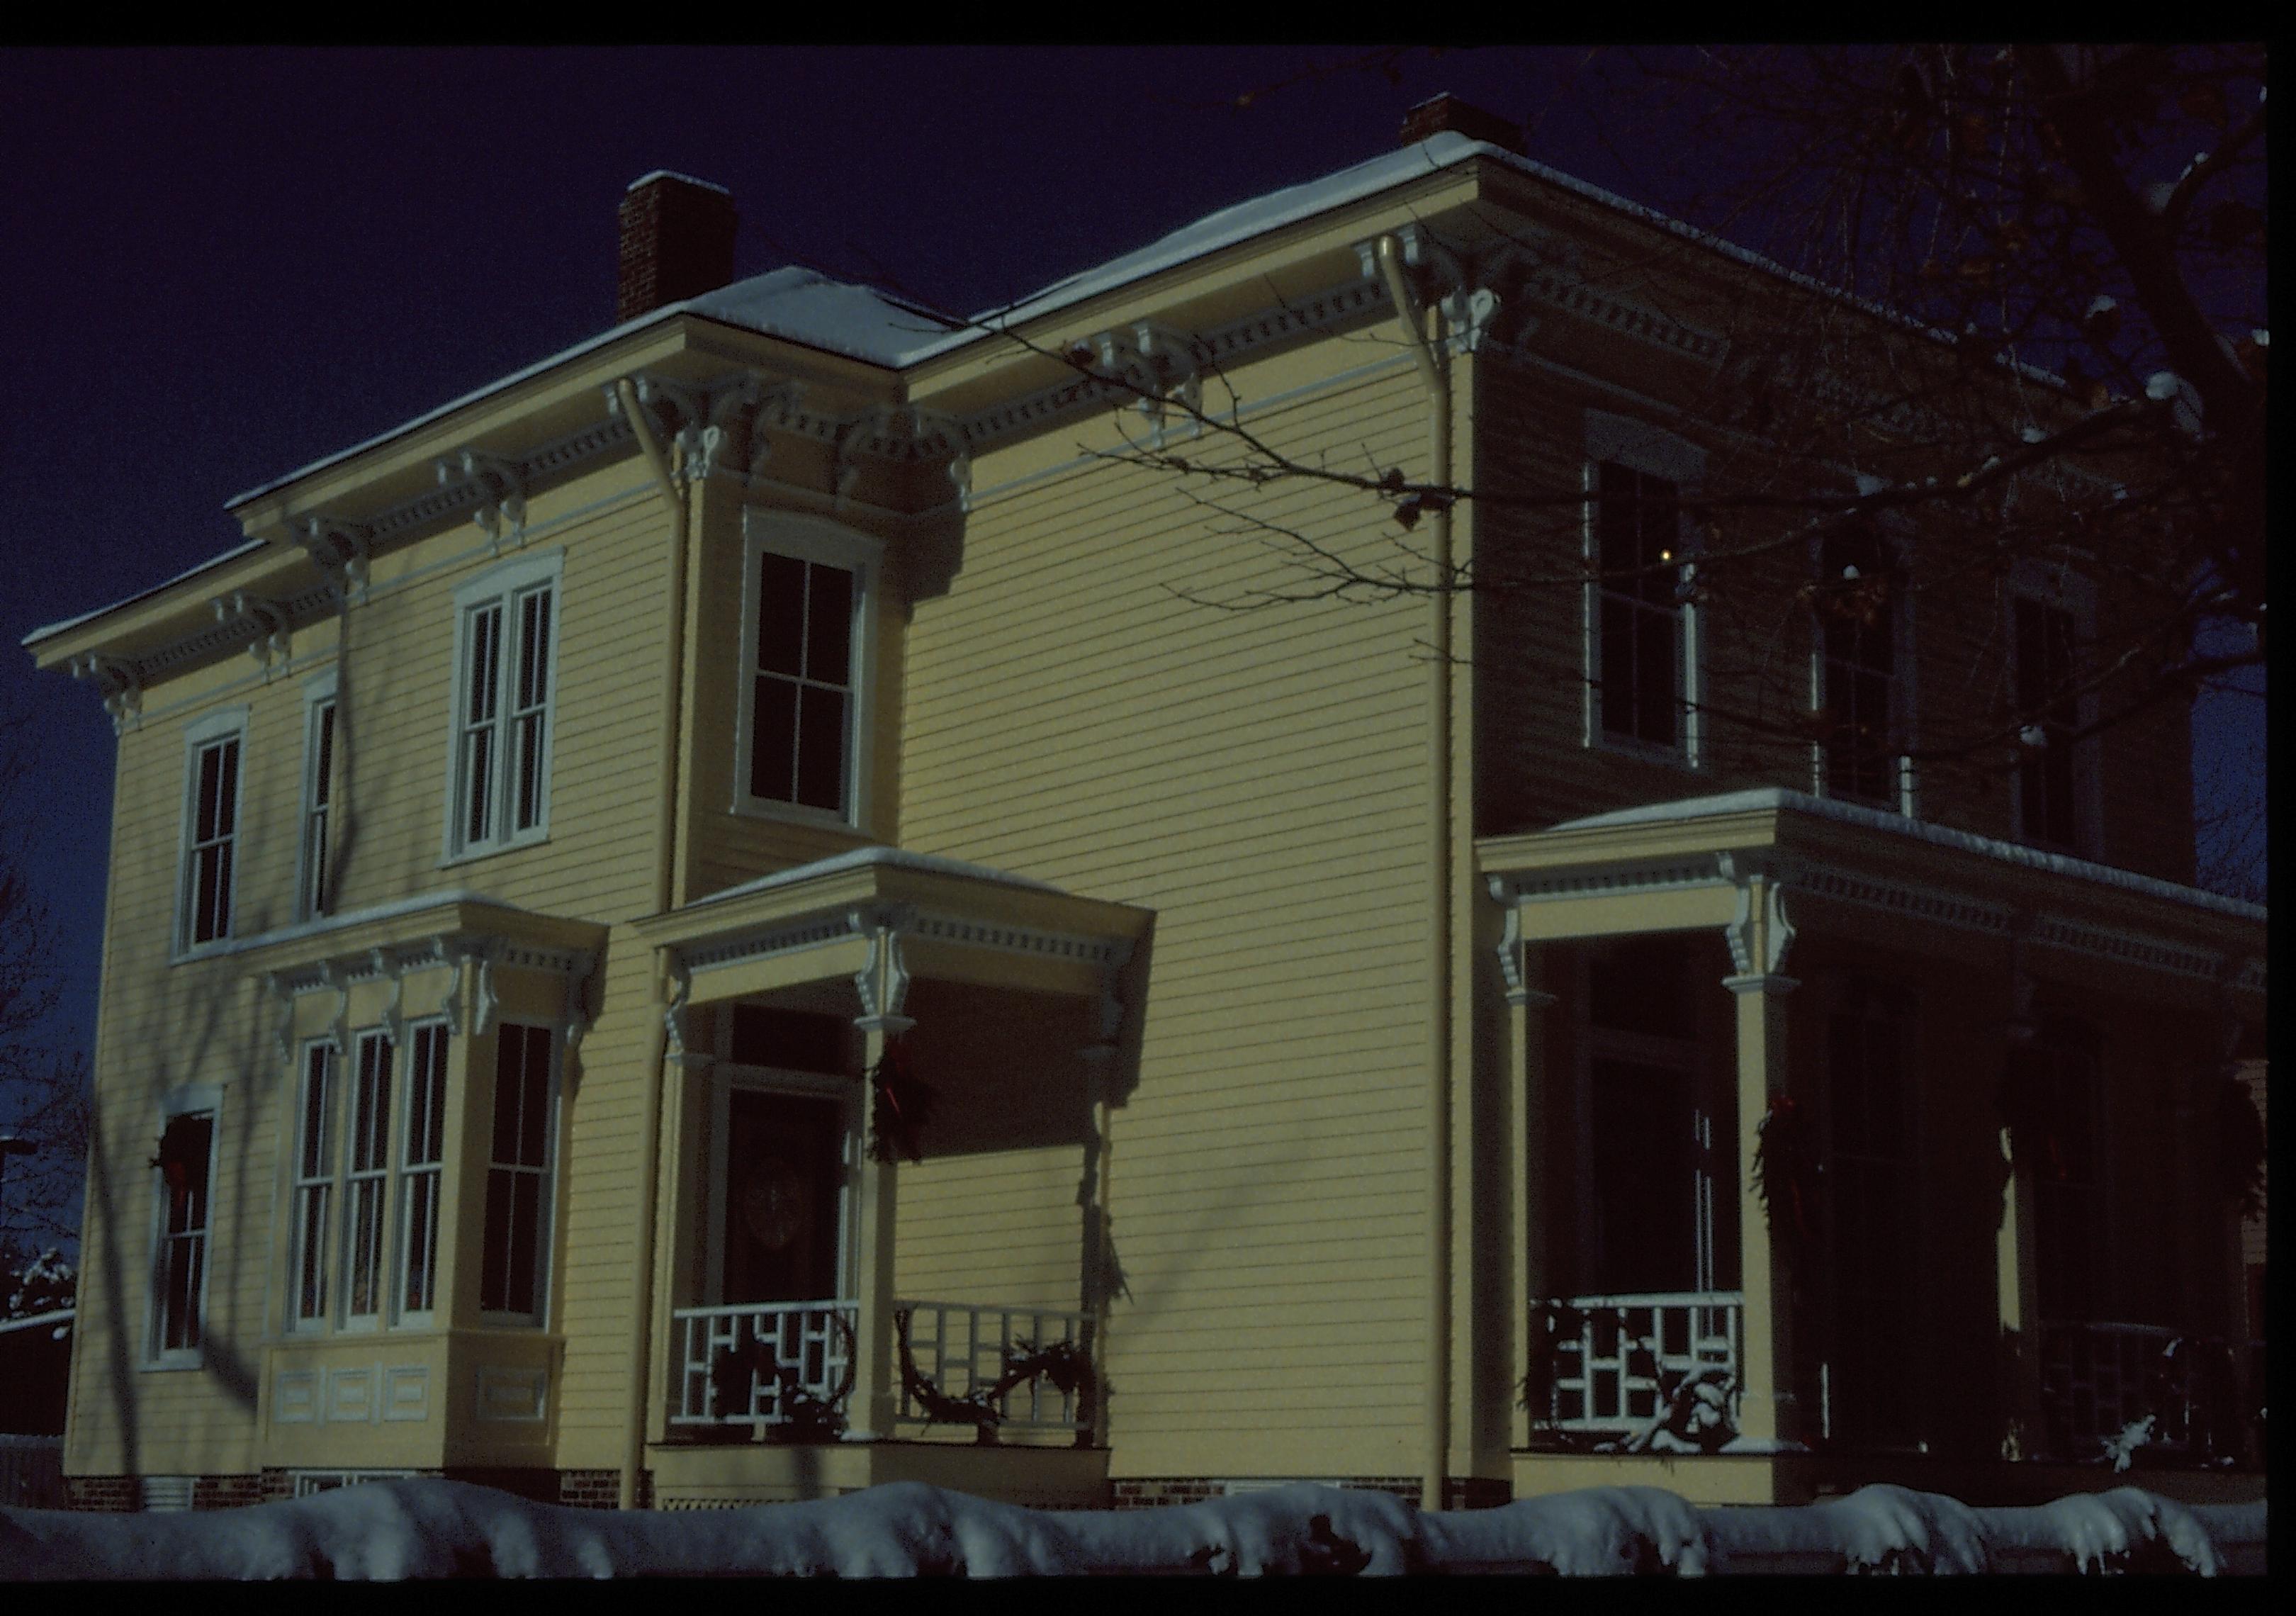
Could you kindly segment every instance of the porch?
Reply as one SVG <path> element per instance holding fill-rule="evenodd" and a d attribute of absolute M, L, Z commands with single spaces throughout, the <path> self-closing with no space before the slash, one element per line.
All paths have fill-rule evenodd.
<path fill-rule="evenodd" d="M 1477 843 L 1495 916 L 1508 1151 L 1513 1411 L 1511 1464 L 1516 1493 L 1643 1479 L 1713 1502 L 1792 1501 L 1840 1480 L 1949 1464 L 2111 1465 L 2107 1445 L 2151 1417 L 2135 1464 L 2220 1466 L 2253 1450 L 2237 1439 L 2243 1379 L 2218 1342 L 2244 1340 L 2228 1218 L 2214 1201 L 2207 1122 L 2230 1041 L 2262 1020 L 2264 915 L 2251 906 L 1881 812 L 1771 789 L 1636 809 Z M 2068 1322 L 2112 1317 L 2114 1297 L 2137 1318 L 2175 1318 L 2182 1328 Z M 2152 1203 L 2181 1209 L 2175 1221 L 2136 1213 Z M 2147 1046 L 2113 1037 L 2144 1024 Z"/>
<path fill-rule="evenodd" d="M 644 924 L 663 957 L 669 994 L 647 1459 L 666 1501 L 798 1497 L 902 1476 L 939 1481 L 971 1463 L 1009 1496 L 1068 1499 L 1099 1488 L 1105 1463 L 1065 1456 L 1096 1445 L 1105 1214 L 1101 1191 L 1106 1120 L 1152 915 L 955 861 L 867 847 L 745 884 Z M 911 1447 L 1038 1457 L 890 1456 Z"/>

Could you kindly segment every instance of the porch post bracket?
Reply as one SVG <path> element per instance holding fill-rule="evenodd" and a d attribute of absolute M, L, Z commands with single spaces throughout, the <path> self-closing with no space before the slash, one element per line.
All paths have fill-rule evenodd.
<path fill-rule="evenodd" d="M 2030 969 L 2030 943 L 2038 921 L 2032 912 L 2019 910 L 2010 915 L 2005 932 L 2008 947 L 2007 970 L 2011 997 L 2011 1013 L 2004 1032 L 2010 1044 L 2021 1046 L 2030 1042 L 2038 1033 L 2034 1010 L 2035 983 Z"/>
<path fill-rule="evenodd" d="M 1764 987 L 1761 990 L 1773 993 L 1790 991 L 1796 980 L 1784 975 L 1786 960 L 1796 933 L 1787 906 L 1787 886 L 1779 870 L 1726 851 L 1716 857 L 1720 874 L 1737 888 L 1735 914 L 1724 931 L 1735 972 L 1725 985 L 1744 981 L 1784 983 L 1784 987 Z M 1732 991 L 1751 990 L 1733 986 Z"/>
<path fill-rule="evenodd" d="M 330 1032 L 339 1054 L 348 1050 L 348 1016 L 350 997 L 348 972 L 336 960 L 325 960 L 317 964 L 317 974 L 323 984 L 335 992 L 337 998 L 335 1009 L 330 1022 Z"/>
<path fill-rule="evenodd" d="M 561 1039 L 565 1054 L 570 1057 L 577 1054 L 594 1019 L 587 1005 L 586 985 L 594 965 L 594 956 L 587 952 L 572 956 L 566 972 L 564 1009 L 560 1029 Z"/>
<path fill-rule="evenodd" d="M 390 983 L 390 996 L 382 1013 L 382 1025 L 387 1038 L 395 1049 L 405 1046 L 405 1019 L 403 1008 L 406 961 L 383 947 L 378 947 L 369 952 L 369 964 L 374 972 Z"/>
<path fill-rule="evenodd" d="M 901 937 L 915 924 L 916 910 L 911 905 L 888 905 L 868 909 L 856 909 L 851 915 L 852 929 L 868 938 L 869 954 L 853 980 L 861 1009 L 854 1022 L 865 1033 L 898 1034 L 914 1026 L 914 1020 L 903 1013 L 911 979 L 903 956 Z"/>
<path fill-rule="evenodd" d="M 295 995 L 283 972 L 275 971 L 265 973 L 264 980 L 266 991 L 279 1002 L 278 1019 L 275 1034 L 280 1063 L 283 1067 L 291 1067 L 294 1053 L 293 1029 Z"/>
<path fill-rule="evenodd" d="M 682 1063 L 686 1052 L 686 1016 L 692 988 L 691 974 L 683 959 L 672 953 L 668 972 L 670 992 L 662 1012 L 667 1053 L 670 1059 Z"/>

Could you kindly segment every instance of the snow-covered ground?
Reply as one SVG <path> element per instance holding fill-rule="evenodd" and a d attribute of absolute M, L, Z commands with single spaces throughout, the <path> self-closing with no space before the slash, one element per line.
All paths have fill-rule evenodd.
<path fill-rule="evenodd" d="M 1390 1494 L 1299 1484 L 1182 1506 L 1128 1512 L 1038 1512 L 912 1482 L 885 1486 L 836 1499 L 725 1510 L 619 1513 L 538 1505 L 473 1484 L 429 1479 L 368 1483 L 294 1501 L 205 1513 L 117 1514 L 0 1509 L 0 1579 L 535 1577 L 596 1578 L 693 1575 L 829 1576 L 1488 1572 L 1630 1573 L 1859 1572 L 2262 1571 L 2265 1504 L 2188 1507 L 2131 1488 L 2030 1507 L 1973 1509 L 1942 1497 L 1879 1485 L 1814 1506 L 1698 1508 L 1661 1489 L 1607 1488 L 1525 1499 L 1495 1509 L 1425 1515 Z"/>

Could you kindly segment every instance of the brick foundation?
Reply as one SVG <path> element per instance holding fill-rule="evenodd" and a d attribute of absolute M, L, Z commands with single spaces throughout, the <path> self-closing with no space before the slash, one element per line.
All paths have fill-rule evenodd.
<path fill-rule="evenodd" d="M 66 1507 L 76 1510 L 111 1513 L 132 1513 L 141 1508 L 140 1480 L 132 1476 L 65 1476 L 64 1481 Z"/>
<path fill-rule="evenodd" d="M 239 1507 L 266 1502 L 272 1495 L 267 1490 L 267 1476 L 260 1472 L 252 1474 L 204 1475 L 193 1479 L 193 1506 L 195 1511 Z M 284 1472 L 275 1472 L 284 1480 Z"/>
<path fill-rule="evenodd" d="M 1210 1478 L 1158 1478 L 1114 1481 L 1111 1484 L 1114 1509 L 1129 1510 L 1191 1504 L 1226 1496 L 1227 1481 Z M 1446 1505 L 1452 1509 L 1480 1509 L 1510 1503 L 1513 1488 L 1508 1481 L 1480 1477 L 1451 1477 L 1446 1483 Z M 1424 1489 L 1417 1477 L 1345 1477 L 1341 1478 L 1307 1478 L 1319 1484 L 1344 1489 L 1385 1491 L 1418 1507 Z"/>
<path fill-rule="evenodd" d="M 557 1472 L 558 1492 L 554 1501 L 565 1506 L 611 1509 L 619 1507 L 620 1472 L 613 1470 L 569 1470 Z M 642 1470 L 638 1476 L 636 1507 L 646 1510 L 653 1507 L 652 1472 Z"/>

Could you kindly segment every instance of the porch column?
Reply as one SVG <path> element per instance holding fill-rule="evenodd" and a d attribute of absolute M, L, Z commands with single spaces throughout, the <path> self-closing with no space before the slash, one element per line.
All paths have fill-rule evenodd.
<path fill-rule="evenodd" d="M 1775 877 L 1758 869 L 1739 875 L 1737 915 L 1725 931 L 1736 971 L 1722 983 L 1735 997 L 1739 1204 L 1738 1214 L 1742 1291 L 1740 1436 L 1751 1445 L 1800 1444 L 1804 1423 L 1797 1407 L 1792 1356 L 1792 1277 L 1788 1252 L 1774 1237 L 1764 1202 L 1755 1188 L 1754 1165 L 1760 1128 L 1772 1101 L 1788 1088 L 1788 1020 L 1785 998 L 1800 983 L 1781 970 L 1794 932 L 1784 908 L 1784 890 Z"/>
<path fill-rule="evenodd" d="M 1512 1275 L 1509 1347 L 1514 1387 L 1527 1384 L 1537 1348 L 1535 1307 L 1555 1294 L 1550 1241 L 1548 1179 L 1552 1170 L 1546 1046 L 1547 1013 L 1559 1000 L 1545 988 L 1545 948 L 1521 939 L 1520 904 L 1509 901 L 1498 951 L 1509 1032 L 1509 1108 L 1513 1120 L 1510 1161 Z M 1535 1416 L 1519 1397 L 1511 1396 L 1513 1448 L 1529 1447 Z"/>
<path fill-rule="evenodd" d="M 2001 1347 L 2002 1456 L 2012 1460 L 2038 1456 L 2046 1443 L 2040 1418 L 2041 1379 L 2035 1191 L 2030 1169 L 2017 1168 L 2007 1118 L 2001 1118 L 1997 1135 L 2002 1179 L 2002 1203 L 1997 1235 L 1997 1323 Z M 2013 919 L 2007 973 L 2010 1003 L 2003 1028 L 2003 1079 L 2013 1082 L 2038 1032 L 2032 1007 L 2034 984 L 2025 961 L 2030 916 Z"/>
<path fill-rule="evenodd" d="M 856 1278 L 857 1360 L 849 1415 L 848 1440 L 886 1440 L 894 1435 L 898 1385 L 893 1320 L 895 1300 L 896 1164 L 865 1148 L 859 1166 Z M 854 978 L 861 1009 L 854 1022 L 864 1037 L 864 1074 L 874 1074 L 884 1059 L 888 1043 L 914 1026 L 914 1020 L 901 1013 L 909 978 L 902 960 L 900 939 L 907 916 L 890 912 L 872 918 L 865 930 L 871 942 L 868 960 Z M 863 1103 L 873 1112 L 874 1088 L 871 1084 Z"/>

